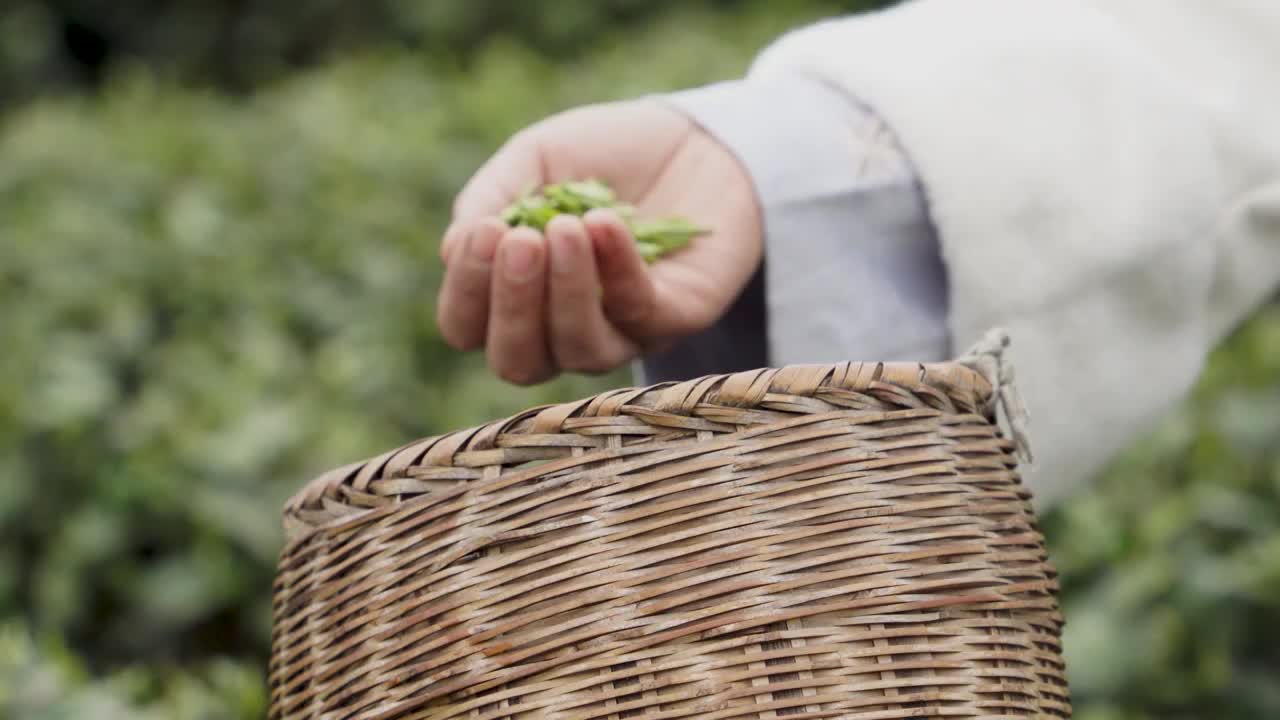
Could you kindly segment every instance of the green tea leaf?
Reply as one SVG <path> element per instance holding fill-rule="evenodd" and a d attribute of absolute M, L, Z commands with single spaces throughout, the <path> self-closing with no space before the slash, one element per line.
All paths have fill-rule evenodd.
<path fill-rule="evenodd" d="M 618 201 L 616 194 L 609 186 L 596 178 L 544 185 L 537 193 L 525 193 L 503 211 L 502 218 L 510 226 L 529 226 L 542 232 L 553 217 L 562 214 L 581 216 L 594 209 L 611 209 L 619 213 L 635 239 L 642 258 L 647 262 L 652 262 L 662 256 L 686 246 L 696 237 L 710 233 L 708 229 L 697 226 L 686 219 L 678 217 L 655 219 L 636 222 L 636 207 Z"/>

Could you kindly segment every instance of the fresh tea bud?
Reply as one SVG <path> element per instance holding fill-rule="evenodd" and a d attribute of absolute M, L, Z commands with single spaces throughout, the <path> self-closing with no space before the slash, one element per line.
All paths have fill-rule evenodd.
<path fill-rule="evenodd" d="M 686 246 L 696 237 L 707 234 L 708 230 L 679 217 L 637 221 L 635 208 L 618 200 L 615 192 L 600 180 L 588 179 L 545 185 L 538 193 L 525 192 L 503 212 L 502 219 L 510 226 L 529 226 L 543 232 L 552 218 L 563 213 L 581 217 L 592 209 L 611 209 L 619 214 L 635 239 L 638 250 L 645 262 L 651 263 L 662 256 Z"/>

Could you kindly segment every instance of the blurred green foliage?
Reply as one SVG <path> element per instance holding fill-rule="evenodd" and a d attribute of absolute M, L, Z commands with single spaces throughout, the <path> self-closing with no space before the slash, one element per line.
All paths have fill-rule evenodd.
<path fill-rule="evenodd" d="M 1271 302 L 1216 352 L 1191 397 L 1151 436 L 1117 460 L 1099 483 L 1044 518 L 1053 558 L 1063 576 L 1067 658 L 1073 690 L 1085 720 L 1148 718 L 1238 720 L 1280 717 L 1280 302 Z"/>
<path fill-rule="evenodd" d="M 471 171 L 513 131 L 560 108 L 735 77 L 768 39 L 822 14 L 870 3 L 630 2 L 505 3 L 371 3 L 398 19 L 333 29 L 340 4 L 311 0 L 292 7 L 250 2 L 233 7 L 274 17 L 259 24 L 283 34 L 277 46 L 223 38 L 246 52 L 243 60 L 223 58 L 194 40 L 166 39 L 176 50 L 140 50 L 142 40 L 114 41 L 148 63 L 113 63 L 98 93 L 57 96 L 10 109 L 0 120 L 0 718 L 253 718 L 263 714 L 271 578 L 280 538 L 278 512 L 284 498 L 315 472 L 424 435 L 475 424 L 539 403 L 582 396 L 630 378 L 568 378 L 535 389 L 514 389 L 489 377 L 481 358 L 448 350 L 435 333 L 436 243 L 452 198 Z M 1098 720 L 1162 717 L 1280 717 L 1280 389 L 1280 306 L 1272 305 L 1216 355 L 1199 389 L 1160 432 L 1125 457 L 1091 490 L 1044 519 L 1064 575 L 1071 671 L 1081 717 Z M 40 78 L 40 29 L 109 5 L 85 2 L 7 4 L 0 12 L 0 72 Z M 191 20 L 196 4 L 122 3 L 118 18 L 154 9 L 155 27 L 123 22 L 115 37 L 218 26 Z M 278 49 L 309 37 L 325 64 L 280 78 L 278 71 L 304 56 Z M 277 79 L 245 95 L 227 95 L 225 80 L 251 87 L 269 76 Z"/>
<path fill-rule="evenodd" d="M 611 41 L 624 41 L 634 26 L 655 16 L 694 9 L 728 15 L 860 10 L 884 0 L 805 0 L 780 9 L 768 0 L 556 0 L 552 2 L 515 2 L 508 0 L 292 0 L 283 3 L 266 0 L 9 0 L 0 4 L 0 102 L 71 87 L 94 87 L 119 64 L 141 63 L 172 81 L 244 90 L 292 72 L 374 46 L 416 51 L 443 63 L 466 66 L 476 59 L 475 47 L 499 38 L 517 42 L 545 58 L 575 59 Z"/>

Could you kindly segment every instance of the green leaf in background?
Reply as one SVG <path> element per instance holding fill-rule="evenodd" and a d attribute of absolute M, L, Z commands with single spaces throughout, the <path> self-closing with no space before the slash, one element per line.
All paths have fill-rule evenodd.
<path fill-rule="evenodd" d="M 469 176 L 512 132 L 562 108 L 737 76 L 765 41 L 825 10 L 811 1 L 784 7 L 760 3 L 743 13 L 721 13 L 713 3 L 658 4 L 635 11 L 648 19 L 615 34 L 597 26 L 561 61 L 514 33 L 468 46 L 465 62 L 387 43 L 245 93 L 229 94 L 170 79 L 165 64 L 115 67 L 97 94 L 71 95 L 7 108 L 0 118 L 0 489 L 0 623 L 9 630 L 0 663 L 0 718 L 261 718 L 274 563 L 282 540 L 279 513 L 285 499 L 316 473 L 425 435 L 476 425 L 534 405 L 573 398 L 631 381 L 624 372 L 601 378 L 568 377 L 538 388 L 513 388 L 492 377 L 480 355 L 456 353 L 436 334 L 434 302 L 441 275 L 437 245 L 455 195 Z M 452 3 L 457 12 L 507 12 L 507 6 Z M 0 10 L 0 38 L 14 32 L 7 7 Z"/>

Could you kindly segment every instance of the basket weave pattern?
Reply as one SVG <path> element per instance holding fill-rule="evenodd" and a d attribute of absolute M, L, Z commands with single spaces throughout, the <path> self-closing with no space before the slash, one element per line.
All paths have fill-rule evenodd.
<path fill-rule="evenodd" d="M 316 478 L 291 501 L 284 512 L 289 537 L 277 574 L 271 678 L 271 718 L 584 720 L 777 718 L 1070 717 L 1061 653 L 1056 581 L 1008 443 L 992 421 L 991 388 L 980 375 L 958 364 L 845 364 L 763 370 L 606 393 L 574 403 L 538 408 L 490 425 L 421 441 Z"/>

